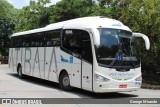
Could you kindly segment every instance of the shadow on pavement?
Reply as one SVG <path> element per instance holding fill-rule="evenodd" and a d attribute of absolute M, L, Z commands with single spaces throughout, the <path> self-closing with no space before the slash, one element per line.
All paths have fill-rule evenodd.
<path fill-rule="evenodd" d="M 123 98 L 138 97 L 138 95 L 131 94 L 121 93 L 116 92 L 112 93 L 95 93 L 83 90 L 83 89 L 74 88 L 70 91 L 68 91 L 67 92 L 68 93 L 77 95 L 81 98 L 88 98 L 103 99 L 112 99 Z M 43 86 L 48 88 L 52 88 L 62 91 L 60 92 L 66 92 L 67 91 L 65 91 L 64 91 L 60 88 L 58 83 L 56 83 L 49 81 L 33 77 L 27 76 L 26 76 L 22 79 L 21 79 L 22 81 L 27 82 L 38 85 Z M 19 74 L 13 73 L 6 73 L 9 75 L 16 78 L 19 78 L 18 75 Z"/>

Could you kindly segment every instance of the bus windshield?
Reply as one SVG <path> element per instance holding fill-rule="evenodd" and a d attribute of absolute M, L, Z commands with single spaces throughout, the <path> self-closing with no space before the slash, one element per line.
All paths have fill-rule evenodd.
<path fill-rule="evenodd" d="M 138 67 L 140 66 L 140 60 L 138 56 L 138 52 L 136 47 L 136 43 L 134 42 L 132 38 L 132 34 L 131 32 L 117 29 L 103 28 L 99 28 L 100 38 L 100 44 L 94 48 L 96 48 L 96 55 L 98 63 L 101 66 L 112 68 L 115 68 L 121 70 L 125 68 L 125 70 Z"/>

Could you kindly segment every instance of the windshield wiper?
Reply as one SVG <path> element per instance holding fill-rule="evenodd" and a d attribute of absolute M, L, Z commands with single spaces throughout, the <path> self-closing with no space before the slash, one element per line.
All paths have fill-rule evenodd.
<path fill-rule="evenodd" d="M 117 59 L 113 60 L 109 66 L 109 68 L 112 68 L 116 60 Z"/>
<path fill-rule="evenodd" d="M 119 50 L 116 54 L 115 58 L 111 63 L 109 66 L 111 68 L 112 68 L 117 59 L 117 56 L 121 55 L 121 50 Z"/>

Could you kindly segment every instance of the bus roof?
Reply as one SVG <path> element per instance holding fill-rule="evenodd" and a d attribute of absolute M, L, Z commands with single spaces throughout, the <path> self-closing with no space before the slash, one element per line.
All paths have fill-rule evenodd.
<path fill-rule="evenodd" d="M 131 31 L 127 26 L 123 25 L 120 21 L 113 19 L 101 16 L 94 16 L 90 17 L 85 17 L 73 19 L 61 22 L 55 23 L 48 25 L 45 27 L 31 30 L 17 33 L 15 33 L 11 36 L 17 36 L 29 34 L 41 32 L 46 31 L 57 29 L 78 29 L 93 28 L 100 28 L 98 27 L 106 28 L 110 28 L 121 29 L 129 31 Z"/>

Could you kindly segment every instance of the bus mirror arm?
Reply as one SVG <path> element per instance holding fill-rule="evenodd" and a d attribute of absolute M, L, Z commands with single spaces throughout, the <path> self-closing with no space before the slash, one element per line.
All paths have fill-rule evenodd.
<path fill-rule="evenodd" d="M 139 37 L 143 38 L 145 42 L 146 50 L 149 50 L 150 48 L 150 43 L 149 38 L 145 35 L 141 33 L 133 33 L 133 37 Z"/>

